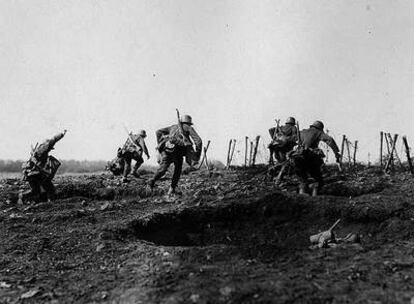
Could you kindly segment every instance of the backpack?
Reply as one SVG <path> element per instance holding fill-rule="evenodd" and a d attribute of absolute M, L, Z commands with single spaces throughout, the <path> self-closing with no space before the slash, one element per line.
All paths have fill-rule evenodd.
<path fill-rule="evenodd" d="M 108 162 L 106 167 L 105 169 L 112 172 L 115 176 L 118 176 L 122 174 L 124 170 L 124 162 L 122 156 L 122 152 L 121 154 L 122 149 L 120 148 L 118 148 L 117 155 L 114 159 Z"/>

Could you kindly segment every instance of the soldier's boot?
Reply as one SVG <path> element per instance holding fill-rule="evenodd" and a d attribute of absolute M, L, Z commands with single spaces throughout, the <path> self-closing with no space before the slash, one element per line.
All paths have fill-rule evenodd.
<path fill-rule="evenodd" d="M 150 179 L 148 182 L 147 186 L 151 188 L 152 190 L 155 186 L 155 180 L 154 179 Z"/>
<path fill-rule="evenodd" d="M 124 183 L 128 183 L 129 181 L 127 177 L 125 175 L 122 179 L 123 184 Z"/>
<path fill-rule="evenodd" d="M 132 173 L 132 175 L 136 178 L 140 178 L 140 176 L 138 172 L 134 170 Z"/>
<path fill-rule="evenodd" d="M 18 199 L 17 204 L 19 205 L 23 205 L 23 190 L 19 190 L 18 197 Z"/>
<path fill-rule="evenodd" d="M 307 195 L 306 190 L 306 185 L 304 184 L 300 184 L 299 187 L 299 194 L 302 194 Z"/>
<path fill-rule="evenodd" d="M 312 196 L 314 197 L 318 195 L 318 193 L 319 183 L 313 183 L 310 187 L 312 190 Z"/>

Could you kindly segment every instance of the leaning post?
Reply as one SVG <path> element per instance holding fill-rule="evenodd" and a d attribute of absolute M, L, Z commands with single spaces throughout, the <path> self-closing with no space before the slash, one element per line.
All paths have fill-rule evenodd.
<path fill-rule="evenodd" d="M 227 159 L 226 168 L 228 169 L 230 165 L 230 156 L 232 144 L 232 139 L 230 139 L 228 148 Z"/>
<path fill-rule="evenodd" d="M 260 135 L 256 136 L 256 138 L 255 145 L 253 155 L 252 165 L 255 166 L 256 159 L 258 148 L 259 143 L 260 139 Z"/>
<path fill-rule="evenodd" d="M 343 162 L 344 148 L 345 147 L 346 135 L 343 135 L 342 139 L 341 150 L 341 163 Z"/>
<path fill-rule="evenodd" d="M 356 156 L 358 144 L 358 143 L 357 139 L 354 143 L 354 147 L 353 160 L 353 165 L 356 166 Z"/>
<path fill-rule="evenodd" d="M 407 159 L 409 166 L 410 171 L 412 175 L 414 175 L 414 171 L 412 161 L 410 156 L 410 152 L 406 136 L 404 136 L 402 137 L 405 148 Z"/>

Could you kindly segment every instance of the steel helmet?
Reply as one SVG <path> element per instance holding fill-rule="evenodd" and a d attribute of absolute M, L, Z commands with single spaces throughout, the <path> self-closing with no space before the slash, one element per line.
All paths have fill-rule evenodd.
<path fill-rule="evenodd" d="M 192 121 L 192 119 L 190 115 L 185 115 L 181 118 L 181 122 L 184 123 L 191 125 L 193 124 Z"/>
<path fill-rule="evenodd" d="M 295 125 L 296 123 L 296 121 L 294 117 L 288 117 L 285 123 L 286 124 L 290 124 Z"/>
<path fill-rule="evenodd" d="M 144 130 L 140 130 L 139 132 L 139 136 L 144 137 L 146 137 L 146 131 Z"/>
<path fill-rule="evenodd" d="M 316 121 L 312 123 L 311 127 L 314 127 L 322 131 L 323 131 L 324 127 L 324 124 L 320 121 Z"/>

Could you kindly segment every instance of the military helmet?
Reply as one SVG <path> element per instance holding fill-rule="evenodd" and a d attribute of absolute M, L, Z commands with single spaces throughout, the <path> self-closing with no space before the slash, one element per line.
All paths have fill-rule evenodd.
<path fill-rule="evenodd" d="M 295 125 L 296 123 L 296 121 L 294 117 L 288 117 L 285 123 L 286 124 L 290 124 Z"/>
<path fill-rule="evenodd" d="M 312 123 L 311 127 L 314 127 L 322 131 L 323 131 L 324 127 L 324 124 L 320 121 L 316 121 Z"/>
<path fill-rule="evenodd" d="M 185 115 L 181 118 L 181 122 L 184 123 L 191 125 L 193 124 L 192 121 L 192 119 L 190 115 Z"/>
<path fill-rule="evenodd" d="M 144 130 L 140 130 L 139 132 L 139 136 L 144 137 L 146 137 L 146 131 Z"/>

